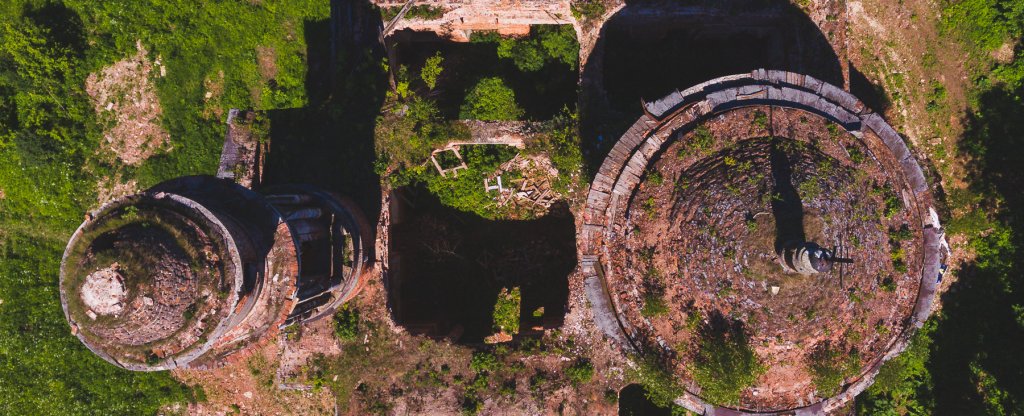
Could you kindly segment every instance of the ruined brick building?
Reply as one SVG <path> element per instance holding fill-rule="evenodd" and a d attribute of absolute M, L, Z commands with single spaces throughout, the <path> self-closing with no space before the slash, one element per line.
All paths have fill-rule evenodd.
<path fill-rule="evenodd" d="M 642 102 L 636 120 L 604 149 L 583 203 L 575 207 L 576 263 L 570 265 L 581 284 L 565 289 L 588 303 L 595 325 L 620 352 L 683 357 L 682 345 L 698 341 L 699 335 L 682 334 L 697 309 L 747 324 L 762 349 L 780 351 L 763 383 L 747 391 L 738 405 L 706 402 L 698 385 L 673 369 L 687 392 L 675 403 L 701 414 L 820 414 L 840 408 L 872 383 L 882 364 L 900 353 L 931 312 L 941 260 L 942 231 L 924 170 L 898 133 L 851 90 L 851 73 L 844 51 L 833 52 L 824 40 L 775 29 L 789 24 L 783 13 L 727 15 L 699 7 L 620 6 L 594 22 L 577 22 L 567 2 L 532 0 L 423 2 L 444 9 L 443 17 L 382 22 L 386 31 L 426 31 L 463 43 L 477 30 L 496 30 L 506 35 L 527 34 L 532 24 L 573 24 L 580 40 L 580 108 L 584 119 L 625 102 L 631 106 L 650 89 L 664 98 Z M 376 227 L 348 199 L 318 188 L 300 185 L 267 186 L 263 183 L 266 146 L 252 134 L 261 121 L 252 113 L 232 111 L 218 175 L 178 178 L 106 204 L 90 214 L 70 239 L 61 267 L 61 301 L 73 332 L 99 357 L 132 371 L 211 366 L 291 325 L 329 316 L 371 278 L 380 278 L 391 291 L 398 287 L 387 273 L 399 270 L 399 255 L 385 251 L 403 245 L 371 232 L 399 225 L 385 203 Z M 683 50 L 704 44 L 716 54 L 714 41 L 750 35 L 778 48 L 743 49 L 744 62 L 693 62 L 683 85 L 664 86 L 658 76 L 661 56 L 641 65 L 604 51 L 615 46 L 622 55 L 644 36 L 658 39 L 682 22 L 693 25 L 691 40 L 677 42 Z M 818 178 L 826 178 L 816 193 L 810 184 L 796 201 L 800 240 L 851 246 L 856 263 L 800 280 L 785 275 L 769 240 L 785 233 L 786 192 Z M 821 398 L 807 381 L 792 382 L 790 363 L 804 358 L 802 347 L 846 341 L 814 330 L 826 324 L 859 333 L 861 343 L 846 350 L 864 354 L 855 375 L 846 378 L 838 392 Z M 658 289 L 672 310 L 660 322 L 642 311 L 646 296 Z M 890 227 L 907 226 L 907 241 L 897 241 L 903 265 L 889 264 Z M 811 308 L 802 322 L 786 307 L 837 304 L 835 314 Z M 438 327 L 436 320 L 412 308 L 412 326 Z M 566 306 L 558 304 L 559 316 L 546 317 L 542 328 L 559 326 Z M 883 194 L 897 204 L 892 213 L 867 212 L 884 204 Z M 708 133 L 718 137 L 714 143 L 687 148 Z M 805 53 L 823 41 L 829 54 Z M 646 279 L 653 274 L 663 279 L 656 289 Z M 401 7 L 405 2 L 377 1 L 383 7 Z M 638 87 L 623 77 L 651 81 Z M 778 306 L 782 320 L 764 311 Z M 878 292 L 866 301 L 851 295 Z M 856 202 L 870 199 L 874 205 L 865 209 Z M 781 153 L 787 167 L 774 167 Z"/>

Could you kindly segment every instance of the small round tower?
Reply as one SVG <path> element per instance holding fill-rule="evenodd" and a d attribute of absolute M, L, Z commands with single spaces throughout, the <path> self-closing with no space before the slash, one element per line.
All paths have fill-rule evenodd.
<path fill-rule="evenodd" d="M 282 193 L 264 196 L 226 180 L 196 175 L 164 182 L 146 191 L 107 203 L 92 213 L 71 237 L 62 261 L 60 284 L 62 307 L 74 333 L 89 349 L 109 362 L 130 370 L 148 371 L 215 365 L 232 353 L 285 326 L 326 316 L 357 292 L 372 259 L 364 246 L 368 227 L 357 209 L 344 199 L 319 189 L 300 187 L 282 189 Z"/>

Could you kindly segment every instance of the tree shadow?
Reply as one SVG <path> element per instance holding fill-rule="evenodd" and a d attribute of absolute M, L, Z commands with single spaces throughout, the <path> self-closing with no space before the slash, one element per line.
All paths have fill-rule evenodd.
<path fill-rule="evenodd" d="M 45 36 L 48 43 L 65 49 L 79 58 L 83 57 L 87 48 L 83 23 L 78 13 L 59 3 L 48 3 L 38 8 L 32 8 L 30 4 L 26 4 L 23 13 L 33 24 L 47 29 Z"/>
<path fill-rule="evenodd" d="M 773 139 L 770 147 L 769 158 L 773 182 L 771 206 L 776 228 L 775 247 L 775 253 L 781 253 L 786 244 L 802 243 L 806 240 L 803 222 L 804 212 L 800 196 L 793 184 L 793 178 L 792 163 L 787 152 L 781 148 L 781 139 Z"/>
<path fill-rule="evenodd" d="M 561 326 L 568 297 L 568 276 L 576 267 L 574 218 L 566 206 L 552 208 L 552 213 L 534 220 L 490 220 L 443 205 L 435 195 L 420 187 L 403 187 L 393 192 L 391 239 L 389 250 L 390 274 L 387 285 L 390 305 L 396 321 L 412 333 L 441 337 L 449 336 L 461 342 L 474 343 L 493 333 L 493 314 L 498 292 L 503 288 L 521 287 L 521 333 L 534 326 L 553 328 Z M 533 314 L 543 307 L 542 313 Z"/>
<path fill-rule="evenodd" d="M 1024 142 L 1024 103 L 1020 98 L 1024 93 L 1024 86 L 1011 90 L 1004 87 L 996 87 L 981 95 L 976 111 L 967 116 L 965 132 L 958 150 L 970 160 L 971 190 L 984 198 L 973 210 L 985 210 L 1000 225 L 983 220 L 974 222 L 971 213 L 949 224 L 974 237 L 971 244 L 978 256 L 960 269 L 958 279 L 942 297 L 943 309 L 933 336 L 932 353 L 928 366 L 933 381 L 936 412 L 943 414 L 972 414 L 992 411 L 995 406 L 1011 413 L 1024 411 L 1024 363 L 1020 353 L 1024 340 L 1024 280 L 1021 268 L 1024 256 L 1018 247 L 1024 246 L 1024 195 L 1020 191 L 1024 185 L 1024 155 L 1020 150 Z"/>
<path fill-rule="evenodd" d="M 308 69 L 305 82 L 309 105 L 303 108 L 272 110 L 266 111 L 270 121 L 270 149 L 267 156 L 264 181 L 267 186 L 302 183 L 312 185 L 350 197 L 371 220 L 380 213 L 380 177 L 375 171 L 374 127 L 387 91 L 387 77 L 380 64 L 385 54 L 375 35 L 381 24 L 379 14 L 371 5 L 353 1 L 332 1 L 332 19 L 306 22 L 304 28 L 307 50 Z"/>
<path fill-rule="evenodd" d="M 672 416 L 672 408 L 658 406 L 647 397 L 648 394 L 642 385 L 638 384 L 630 384 L 622 389 L 619 393 L 619 399 L 618 416 Z"/>
<path fill-rule="evenodd" d="M 642 113 L 641 101 L 658 99 L 677 89 L 681 90 L 717 77 L 749 72 L 759 68 L 784 70 L 810 75 L 840 87 L 844 85 L 843 70 L 839 57 L 826 36 L 803 11 L 788 0 L 716 1 L 693 0 L 670 2 L 662 1 L 626 0 L 626 6 L 603 26 L 593 55 L 583 68 L 581 102 L 582 147 L 589 173 L 593 175 L 614 143 Z M 885 111 L 883 95 L 855 69 L 850 68 L 851 83 L 856 93 L 877 111 Z"/>

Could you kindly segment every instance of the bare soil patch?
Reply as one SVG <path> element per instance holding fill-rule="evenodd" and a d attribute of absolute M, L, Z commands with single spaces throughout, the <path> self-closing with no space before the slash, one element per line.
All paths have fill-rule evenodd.
<path fill-rule="evenodd" d="M 137 165 L 169 145 L 169 136 L 160 123 L 162 111 L 155 88 L 150 79 L 154 67 L 140 41 L 137 45 L 137 52 L 135 56 L 117 62 L 96 73 L 90 74 L 86 81 L 86 91 L 92 99 L 96 113 L 108 127 L 104 135 L 104 147 L 109 150 L 124 163 L 130 165 Z"/>
<path fill-rule="evenodd" d="M 258 68 L 261 76 L 264 82 L 267 82 L 277 77 L 278 69 L 276 63 L 276 50 L 272 47 L 266 46 L 256 47 Z"/>
<path fill-rule="evenodd" d="M 97 205 L 101 205 L 107 202 L 115 200 L 138 192 L 139 188 L 136 180 L 130 180 L 123 183 L 121 176 L 116 174 L 112 177 L 102 177 L 97 183 Z"/>

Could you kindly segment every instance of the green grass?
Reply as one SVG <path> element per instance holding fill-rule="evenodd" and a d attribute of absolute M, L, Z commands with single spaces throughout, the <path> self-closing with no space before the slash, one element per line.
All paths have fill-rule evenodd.
<path fill-rule="evenodd" d="M 245 3 L 225 2 L 203 3 L 170 0 L 146 2 L 74 0 L 51 3 L 31 0 L 6 2 L 0 10 L 0 114 L 0 284 L 0 414 L 154 414 L 164 404 L 194 400 L 200 396 L 165 373 L 134 373 L 118 369 L 89 352 L 70 332 L 59 305 L 57 284 L 59 263 L 66 242 L 88 208 L 94 205 L 97 178 L 117 172 L 126 180 L 135 179 L 144 187 L 175 176 L 214 172 L 223 136 L 223 119 L 206 110 L 204 80 L 224 71 L 224 95 L 217 100 L 219 107 L 291 108 L 305 105 L 305 32 L 307 22 L 325 20 L 329 4 L 317 1 Z M 172 149 L 135 168 L 112 164 L 96 156 L 103 130 L 83 89 L 86 75 L 134 54 L 137 40 L 148 49 L 150 60 L 160 57 L 167 74 L 154 80 L 163 111 L 163 126 L 170 133 Z M 273 83 L 260 77 L 256 46 L 274 47 L 277 73 Z"/>
<path fill-rule="evenodd" d="M 499 293 L 495 305 L 493 315 L 493 323 L 495 331 L 503 332 L 511 335 L 518 334 L 520 325 L 521 296 L 519 287 L 515 287 L 510 290 L 503 288 Z"/>

